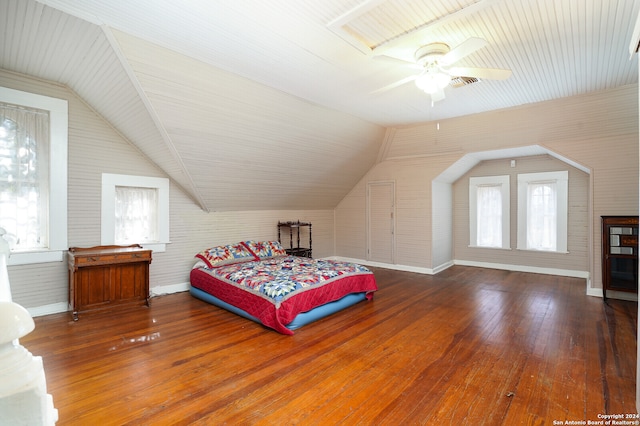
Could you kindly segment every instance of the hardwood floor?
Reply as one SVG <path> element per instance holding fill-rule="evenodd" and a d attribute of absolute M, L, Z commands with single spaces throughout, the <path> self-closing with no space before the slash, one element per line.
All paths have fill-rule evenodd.
<path fill-rule="evenodd" d="M 20 342 L 35 355 L 43 356 L 49 391 L 59 412 L 59 425 L 269 424 L 280 425 L 350 424 L 375 425 L 444 424 L 483 425 L 552 424 L 556 421 L 599 421 L 598 415 L 636 413 L 635 398 L 637 303 L 586 297 L 584 280 L 579 279 L 455 266 L 435 276 L 375 269 L 379 290 L 373 299 L 297 330 L 295 336 L 284 336 L 182 293 L 153 298 L 151 306 L 83 315 L 74 323 L 68 313 L 36 318 L 36 329 Z"/>

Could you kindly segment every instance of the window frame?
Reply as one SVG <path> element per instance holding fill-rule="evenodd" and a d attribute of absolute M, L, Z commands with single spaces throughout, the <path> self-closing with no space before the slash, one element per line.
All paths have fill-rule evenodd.
<path fill-rule="evenodd" d="M 511 202 L 510 189 L 510 175 L 501 175 L 499 176 L 492 176 L 470 177 L 469 180 L 469 247 L 475 248 L 494 249 L 502 249 L 511 250 L 510 241 L 510 206 Z M 477 245 L 478 220 L 477 215 L 477 187 L 491 185 L 500 186 L 500 190 L 502 198 L 502 243 L 501 247 L 481 246 Z"/>
<path fill-rule="evenodd" d="M 116 187 L 138 187 L 153 188 L 158 190 L 158 233 L 159 241 L 156 243 L 140 243 L 144 248 L 153 250 L 155 252 L 164 252 L 166 249 L 166 244 L 170 243 L 169 237 L 170 233 L 169 210 L 169 179 L 165 178 L 102 173 L 101 223 L 101 245 L 115 245 L 115 195 Z"/>
<path fill-rule="evenodd" d="M 66 100 L 3 87 L 0 87 L 0 101 L 4 102 L 48 111 L 50 123 L 49 158 L 48 233 L 48 248 L 42 248 L 27 250 L 12 251 L 7 262 L 9 266 L 16 265 L 55 262 L 60 262 L 64 260 L 64 255 L 68 249 L 67 193 L 68 169 L 68 101 Z"/>
<path fill-rule="evenodd" d="M 518 188 L 518 224 L 517 249 L 522 250 L 549 253 L 568 253 L 568 178 L 569 180 L 568 171 L 555 171 L 551 172 L 544 172 L 517 174 Z M 528 200 L 528 184 L 539 181 L 556 181 L 557 198 L 556 203 L 557 210 L 556 215 L 556 250 L 543 250 L 527 247 Z"/>

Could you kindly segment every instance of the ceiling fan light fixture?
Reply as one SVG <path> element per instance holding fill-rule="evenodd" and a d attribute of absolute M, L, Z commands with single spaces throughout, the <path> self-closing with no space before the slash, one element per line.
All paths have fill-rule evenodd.
<path fill-rule="evenodd" d="M 428 71 L 416 78 L 415 83 L 418 88 L 422 90 L 426 93 L 430 95 L 442 90 L 449 84 L 451 80 L 451 76 L 442 72 L 437 71 L 435 72 L 430 72 Z"/>

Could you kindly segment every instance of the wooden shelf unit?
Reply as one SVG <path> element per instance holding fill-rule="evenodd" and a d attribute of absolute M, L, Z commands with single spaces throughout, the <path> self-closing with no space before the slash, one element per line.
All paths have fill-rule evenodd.
<path fill-rule="evenodd" d="M 638 216 L 602 216 L 602 267 L 603 297 L 606 302 L 608 290 L 633 293 L 638 293 Z"/>
<path fill-rule="evenodd" d="M 149 265 L 152 259 L 151 250 L 146 250 L 137 244 L 130 246 L 99 246 L 87 248 L 73 247 L 68 250 L 69 286 L 69 303 L 74 321 L 78 321 L 78 314 L 82 312 L 105 309 L 120 305 L 143 304 L 149 305 Z"/>
<path fill-rule="evenodd" d="M 289 247 L 285 249 L 288 255 L 292 255 L 311 258 L 312 256 L 312 224 L 307 222 L 294 221 L 278 222 L 278 240 L 282 245 L 281 234 L 281 228 L 289 228 Z M 309 243 L 308 247 L 300 247 L 301 242 L 300 229 L 308 226 L 308 231 Z M 294 246 L 294 230 L 296 237 L 296 243 Z"/>

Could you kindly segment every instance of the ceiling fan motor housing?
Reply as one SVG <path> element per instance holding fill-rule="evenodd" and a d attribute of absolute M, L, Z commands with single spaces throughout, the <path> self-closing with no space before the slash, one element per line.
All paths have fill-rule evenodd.
<path fill-rule="evenodd" d="M 439 43 L 432 43 L 421 47 L 416 51 L 414 55 L 416 61 L 420 66 L 427 67 L 431 65 L 437 65 L 439 60 L 451 50 L 447 44 L 437 42 Z"/>
<path fill-rule="evenodd" d="M 445 98 L 444 90 L 447 86 L 460 87 L 486 79 L 493 80 L 504 80 L 510 77 L 512 70 L 504 69 L 465 67 L 456 67 L 452 65 L 469 55 L 487 46 L 486 40 L 472 36 L 452 50 L 445 42 L 435 42 L 420 46 L 414 53 L 415 64 L 422 69 L 419 75 L 411 76 L 386 87 L 391 89 L 412 80 L 418 88 L 431 96 L 432 102 L 436 102 Z M 407 48 L 390 55 L 404 62 L 410 62 L 405 56 Z"/>

